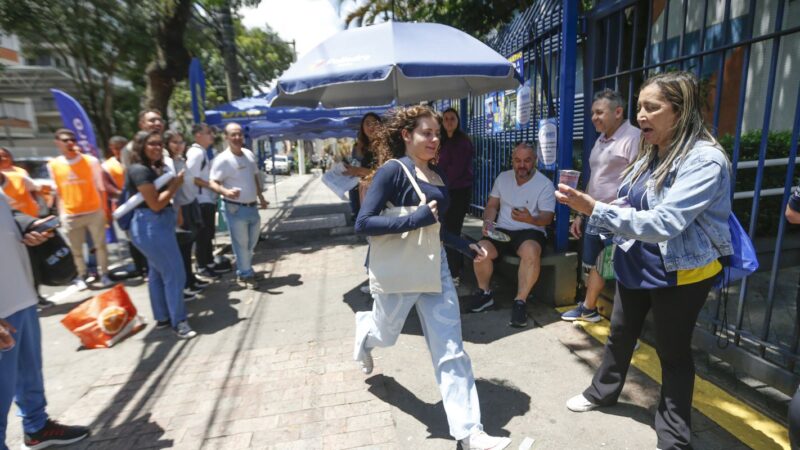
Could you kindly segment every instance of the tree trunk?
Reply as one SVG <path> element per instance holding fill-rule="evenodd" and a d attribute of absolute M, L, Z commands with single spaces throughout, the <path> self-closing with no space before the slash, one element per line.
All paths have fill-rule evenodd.
<path fill-rule="evenodd" d="M 191 57 L 185 46 L 184 39 L 185 31 L 192 14 L 193 0 L 176 0 L 172 15 L 165 18 L 163 22 L 159 23 L 156 35 L 156 56 L 147 67 L 146 72 L 147 77 L 146 106 L 161 111 L 163 116 L 167 118 L 167 105 L 177 82 L 187 78 Z"/>
<path fill-rule="evenodd" d="M 243 96 L 239 78 L 239 67 L 237 57 L 237 48 L 235 40 L 235 33 L 232 16 L 230 0 L 223 0 L 221 6 L 217 9 L 216 14 L 221 26 L 221 51 L 224 62 L 228 101 L 232 101 Z"/>

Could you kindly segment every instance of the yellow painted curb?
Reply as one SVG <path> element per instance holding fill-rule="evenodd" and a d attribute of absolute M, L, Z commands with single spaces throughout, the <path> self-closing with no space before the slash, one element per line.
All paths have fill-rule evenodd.
<path fill-rule="evenodd" d="M 710 382 L 696 375 L 693 402 L 693 407 L 748 446 L 755 449 L 790 449 L 787 428 L 759 412 Z M 661 368 L 659 359 L 654 348 L 641 341 L 640 347 L 634 354 L 631 364 L 661 385 Z M 573 323 L 583 328 L 589 335 L 604 344 L 609 334 L 609 322 L 604 319 L 596 323 L 577 321 Z M 561 313 L 571 310 L 573 306 L 555 308 Z"/>

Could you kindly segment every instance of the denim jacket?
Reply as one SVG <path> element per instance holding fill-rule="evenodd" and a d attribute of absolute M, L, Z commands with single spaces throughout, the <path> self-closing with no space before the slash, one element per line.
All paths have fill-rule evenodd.
<path fill-rule="evenodd" d="M 730 164 L 723 152 L 706 141 L 698 141 L 682 160 L 676 160 L 667 176 L 661 190 L 656 192 L 653 179 L 648 181 L 646 193 L 649 209 L 638 211 L 597 201 L 589 219 L 586 232 L 590 234 L 603 234 L 608 231 L 623 238 L 658 244 L 666 270 L 670 271 L 694 269 L 704 266 L 721 257 L 731 255 L 733 251 L 728 221 L 731 210 L 730 181 Z M 623 180 L 621 186 L 631 183 L 632 174 L 646 161 L 640 159 Z"/>

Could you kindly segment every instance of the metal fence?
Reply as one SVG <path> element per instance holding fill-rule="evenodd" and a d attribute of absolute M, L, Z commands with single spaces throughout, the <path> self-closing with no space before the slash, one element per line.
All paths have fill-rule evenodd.
<path fill-rule="evenodd" d="M 704 116 L 733 162 L 733 209 L 757 245 L 762 270 L 730 289 L 727 302 L 715 292 L 702 312 L 695 343 L 751 376 L 791 395 L 800 380 L 800 329 L 798 323 L 800 264 L 800 232 L 782 218 L 790 188 L 794 182 L 800 117 L 800 0 L 599 0 L 579 21 L 574 0 L 540 0 L 500 31 L 488 43 L 506 57 L 522 51 L 524 79 L 531 83 L 532 117 L 530 126 L 493 128 L 487 119 L 487 95 L 450 102 L 459 109 L 465 130 L 472 136 L 476 152 L 472 214 L 479 214 L 498 173 L 511 167 L 510 154 L 515 141 L 536 141 L 539 119 L 557 118 L 559 127 L 559 152 L 555 170 L 542 171 L 553 180 L 559 168 L 570 168 L 574 161 L 588 178 L 588 158 L 597 135 L 590 121 L 591 94 L 606 87 L 618 90 L 626 97 L 629 117 L 633 122 L 638 89 L 648 76 L 668 70 L 689 70 L 698 75 L 706 102 Z M 569 212 L 559 205 L 553 230 L 557 250 L 566 248 Z M 563 108 L 560 99 L 575 99 Z"/>
<path fill-rule="evenodd" d="M 587 44 L 584 48 L 584 91 L 592 92 L 608 87 L 626 93 L 629 111 L 633 111 L 639 85 L 649 76 L 662 71 L 689 70 L 698 75 L 707 104 L 704 115 L 733 161 L 734 210 L 757 245 L 763 270 L 730 289 L 728 303 L 713 294 L 701 316 L 697 343 L 737 367 L 787 393 L 792 393 L 797 385 L 798 340 L 797 297 L 798 264 L 796 239 L 786 235 L 787 227 L 783 212 L 793 180 L 800 124 L 800 71 L 800 2 L 789 0 L 614 0 L 601 2 L 586 16 Z M 584 117 L 584 158 L 588 158 L 594 138 L 589 118 Z M 582 108 L 589 111 L 591 99 L 588 94 Z"/>
<path fill-rule="evenodd" d="M 559 125 L 559 153 L 555 170 L 542 170 L 551 180 L 558 169 L 572 167 L 572 142 L 575 134 L 580 138 L 583 112 L 581 96 L 575 94 L 576 64 L 575 52 L 576 44 L 577 10 L 570 9 L 569 3 L 578 3 L 559 0 L 540 0 L 496 34 L 488 44 L 505 56 L 509 57 L 517 53 L 522 52 L 523 78 L 531 84 L 531 120 L 527 126 L 521 127 L 505 123 L 501 130 L 491 128 L 487 119 L 486 99 L 491 96 L 475 96 L 462 101 L 461 106 L 464 128 L 471 136 L 476 150 L 476 165 L 472 213 L 479 215 L 491 189 L 495 178 L 500 172 L 511 168 L 511 151 L 515 143 L 523 140 L 534 143 L 538 132 L 538 119 L 557 118 Z M 554 229 L 556 249 L 562 250 L 567 246 L 569 211 L 559 204 Z M 575 102 L 561 108 L 560 98 L 574 98 Z M 573 124 L 579 124 L 578 132 L 573 134 Z M 566 11 L 562 3 L 567 3 Z"/>

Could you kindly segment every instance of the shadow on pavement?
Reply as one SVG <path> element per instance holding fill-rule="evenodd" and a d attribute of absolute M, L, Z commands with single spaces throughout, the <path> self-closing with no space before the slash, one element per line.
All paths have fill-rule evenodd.
<path fill-rule="evenodd" d="M 515 328 L 508 325 L 510 314 L 510 309 L 500 309 L 479 313 L 461 315 L 462 327 L 462 336 L 464 341 L 479 344 L 486 344 L 516 334 L 525 332 L 539 325 L 531 316 L 527 328 Z M 345 293 L 342 300 L 355 312 L 371 310 L 373 302 L 371 296 L 360 291 L 360 284 Z M 421 325 L 416 309 L 412 308 L 403 326 L 402 334 L 423 336 Z"/>
<path fill-rule="evenodd" d="M 514 417 L 523 415 L 530 410 L 530 396 L 508 382 L 504 380 L 494 379 L 476 379 L 476 385 L 480 401 L 481 415 L 484 428 L 489 435 L 510 436 L 510 431 L 503 429 Z M 426 425 L 428 433 L 428 438 L 439 438 L 450 439 L 449 429 L 443 405 L 441 401 L 434 404 L 424 402 L 392 377 L 380 374 L 369 378 L 365 381 L 370 385 L 369 391 L 382 400 L 410 415 Z"/>

